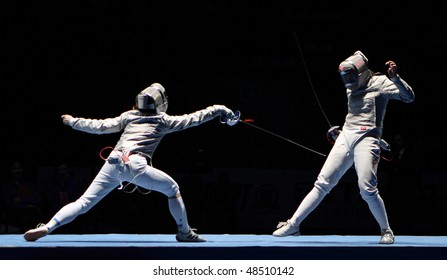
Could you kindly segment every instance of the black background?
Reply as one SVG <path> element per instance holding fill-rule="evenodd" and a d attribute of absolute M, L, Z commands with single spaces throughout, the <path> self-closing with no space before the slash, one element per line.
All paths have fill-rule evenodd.
<path fill-rule="evenodd" d="M 440 5 L 425 1 L 250 1 L 133 1 L 92 0 L 88 1 L 2 1 L 2 79 L 1 124 L 3 148 L 2 171 L 7 170 L 11 161 L 18 157 L 32 168 L 42 165 L 54 165 L 63 160 L 74 166 L 100 165 L 102 160 L 97 155 L 101 148 L 115 144 L 119 135 L 90 135 L 75 131 L 62 124 L 60 116 L 66 113 L 79 117 L 96 118 L 115 117 L 132 106 L 137 93 L 155 81 L 166 87 L 170 102 L 168 113 L 173 115 L 189 113 L 213 104 L 223 104 L 242 113 L 242 118 L 254 119 L 254 124 L 326 154 L 331 147 L 324 137 L 329 125 L 318 106 L 312 85 L 331 124 L 342 125 L 346 114 L 346 94 L 337 74 L 337 65 L 357 50 L 361 50 L 369 59 L 371 69 L 385 73 L 385 62 L 390 59 L 397 62 L 399 73 L 414 89 L 417 99 L 411 104 L 390 102 L 385 120 L 384 139 L 390 138 L 396 132 L 403 132 L 409 144 L 421 157 L 415 163 L 421 171 L 444 172 L 445 104 L 445 51 L 447 46 L 445 13 Z M 155 153 L 154 165 L 170 173 L 196 166 L 198 162 L 211 167 L 260 168 L 307 168 L 319 170 L 325 158 L 240 123 L 234 127 L 223 126 L 216 120 L 199 127 L 167 136 Z"/>

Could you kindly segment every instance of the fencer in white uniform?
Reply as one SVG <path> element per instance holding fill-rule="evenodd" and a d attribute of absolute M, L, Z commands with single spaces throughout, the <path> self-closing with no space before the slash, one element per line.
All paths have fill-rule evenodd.
<path fill-rule="evenodd" d="M 62 115 L 63 123 L 70 126 L 76 130 L 94 134 L 116 133 L 122 131 L 120 139 L 106 160 L 100 171 L 82 196 L 75 201 L 68 204 L 59 210 L 50 221 L 26 232 L 23 237 L 28 241 L 34 241 L 49 234 L 57 228 L 72 221 L 79 215 L 87 212 L 110 192 L 121 185 L 131 183 L 147 190 L 160 192 L 167 196 L 169 209 L 178 227 L 178 231 L 175 239 L 180 242 L 202 242 L 207 241 L 195 233 L 189 226 L 185 206 L 181 196 L 179 187 L 175 180 L 167 174 L 151 165 L 151 159 L 156 148 L 164 136 L 170 133 L 197 126 L 220 116 L 221 122 L 233 125 L 237 123 L 233 111 L 222 105 L 214 105 L 190 114 L 171 116 L 166 113 L 168 102 L 164 87 L 158 83 L 154 83 L 136 96 L 136 104 L 133 109 L 125 112 L 116 118 L 98 119 L 90 119 L 73 117 L 69 115 Z"/>
<path fill-rule="evenodd" d="M 273 232 L 274 236 L 281 237 L 300 234 L 300 225 L 303 221 L 320 203 L 323 199 L 339 181 L 349 168 L 354 165 L 358 178 L 358 184 L 361 196 L 367 203 L 370 210 L 380 227 L 381 235 L 379 243 L 384 244 L 393 244 L 395 239 L 394 234 L 390 227 L 384 203 L 378 191 L 377 184 L 377 170 L 380 157 L 380 143 L 383 127 L 383 122 L 387 105 L 389 100 L 398 100 L 408 103 L 413 101 L 415 97 L 413 90 L 397 73 L 397 67 L 394 61 L 386 61 L 388 77 L 379 73 L 373 73 L 368 67 L 368 61 L 366 57 L 361 51 L 357 51 L 339 65 L 339 73 L 346 88 L 348 103 L 348 112 L 343 126 L 316 180 L 312 189 L 302 201 L 291 218 L 278 224 L 277 230 Z"/>

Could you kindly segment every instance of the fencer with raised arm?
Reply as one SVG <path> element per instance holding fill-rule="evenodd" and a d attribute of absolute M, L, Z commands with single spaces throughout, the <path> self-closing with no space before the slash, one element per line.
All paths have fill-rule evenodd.
<path fill-rule="evenodd" d="M 412 102 L 415 97 L 413 90 L 397 73 L 397 67 L 394 61 L 386 61 L 388 77 L 379 73 L 373 73 L 368 67 L 368 61 L 366 57 L 361 51 L 357 51 L 340 64 L 338 70 L 341 78 L 346 88 L 348 110 L 342 130 L 338 132 L 335 142 L 316 180 L 312 189 L 303 200 L 291 218 L 278 224 L 277 230 L 273 232 L 274 236 L 281 237 L 300 234 L 300 226 L 303 221 L 320 203 L 323 199 L 337 184 L 346 171 L 354 165 L 358 178 L 358 184 L 361 196 L 367 204 L 371 212 L 378 223 L 381 231 L 380 244 L 393 244 L 395 239 L 394 234 L 390 227 L 384 203 L 378 191 L 377 169 L 380 159 L 380 147 L 383 130 L 383 122 L 387 106 L 389 100 L 397 100 L 407 103 Z"/>
<path fill-rule="evenodd" d="M 176 116 L 171 116 L 166 113 L 168 102 L 164 87 L 160 84 L 154 83 L 136 96 L 135 105 L 132 110 L 127 111 L 114 118 L 100 119 L 93 119 L 73 117 L 69 115 L 62 115 L 63 123 L 77 130 L 88 133 L 101 134 L 122 132 L 120 139 L 107 158 L 101 169 L 83 195 L 75 201 L 68 204 L 59 210 L 48 222 L 26 232 L 23 237 L 28 241 L 34 241 L 49 234 L 59 227 L 72 221 L 79 215 L 87 212 L 110 192 L 124 183 L 131 183 L 148 191 L 157 191 L 167 196 L 169 210 L 178 227 L 176 238 L 178 242 L 202 242 L 207 241 L 194 232 L 189 225 L 184 202 L 181 195 L 179 186 L 173 178 L 164 172 L 152 166 L 151 162 L 154 152 L 162 139 L 167 134 L 197 126 L 209 121 L 219 116 L 222 122 L 232 125 L 237 123 L 233 111 L 222 105 L 213 105 L 193 113 Z"/>

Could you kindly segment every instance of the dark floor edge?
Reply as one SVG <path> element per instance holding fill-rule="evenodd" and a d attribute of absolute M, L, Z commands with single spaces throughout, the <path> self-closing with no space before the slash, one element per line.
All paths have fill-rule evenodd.
<path fill-rule="evenodd" d="M 0 260 L 447 260 L 447 247 L 441 247 L 205 247 L 109 247 L 55 247 L 49 248 L 22 247 L 18 248 L 0 248 Z"/>

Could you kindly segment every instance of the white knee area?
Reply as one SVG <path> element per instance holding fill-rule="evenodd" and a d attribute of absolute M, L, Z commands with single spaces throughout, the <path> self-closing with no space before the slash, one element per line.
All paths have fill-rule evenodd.
<path fill-rule="evenodd" d="M 87 212 L 87 211 L 93 207 L 92 201 L 87 198 L 84 197 L 80 197 L 76 202 L 77 203 L 80 205 L 80 209 L 79 214 L 83 214 Z"/>
<path fill-rule="evenodd" d="M 170 196 L 168 196 L 168 199 L 176 199 L 181 197 L 181 196 L 180 192 L 176 192 L 174 195 Z"/>
<path fill-rule="evenodd" d="M 175 199 L 179 197 L 181 197 L 180 190 L 179 191 L 179 187 L 178 185 L 174 185 L 172 187 L 169 191 L 164 193 L 169 199 Z"/>
<path fill-rule="evenodd" d="M 369 201 L 375 200 L 377 197 L 378 192 L 376 188 L 375 189 L 365 190 L 362 189 L 360 192 L 361 196 L 364 200 L 368 202 Z"/>
<path fill-rule="evenodd" d="M 314 187 L 318 192 L 321 195 L 326 195 L 332 190 L 333 186 L 330 186 L 328 183 L 324 182 L 320 181 L 322 180 L 317 180 L 314 185 Z"/>

